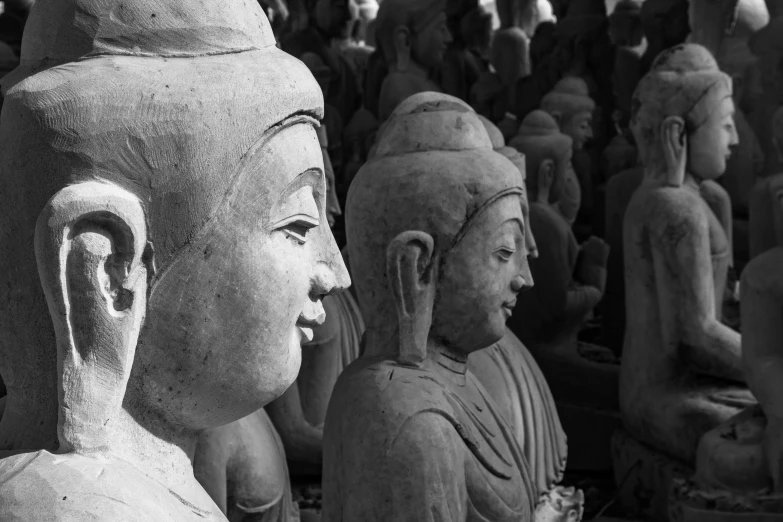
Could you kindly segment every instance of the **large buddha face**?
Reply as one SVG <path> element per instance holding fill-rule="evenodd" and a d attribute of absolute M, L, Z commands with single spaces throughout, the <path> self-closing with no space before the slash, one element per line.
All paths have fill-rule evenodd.
<path fill-rule="evenodd" d="M 737 132 L 734 122 L 734 103 L 730 96 L 726 95 L 718 102 L 714 104 L 714 108 L 710 111 L 706 121 L 690 134 L 688 140 L 689 168 L 692 173 L 702 179 L 715 179 L 723 175 L 726 169 L 726 163 L 731 154 L 731 148 L 739 143 Z"/>
<path fill-rule="evenodd" d="M 505 324 L 515 306 L 517 293 L 532 284 L 527 258 L 528 252 L 525 240 L 524 200 L 517 194 L 500 198 L 475 217 L 464 237 L 446 256 L 442 262 L 430 336 L 465 355 L 486 347 L 500 340 L 505 335 Z"/>
<path fill-rule="evenodd" d="M 325 174 L 321 150 L 312 121 L 304 117 L 292 117 L 270 131 L 256 148 L 250 151 L 219 212 L 181 253 L 157 282 L 150 295 L 146 322 L 140 338 L 134 371 L 141 376 L 145 396 L 159 404 L 174 421 L 187 427 L 200 428 L 224 424 L 253 412 L 283 392 L 296 379 L 301 359 L 300 344 L 312 338 L 312 328 L 325 320 L 321 298 L 329 292 L 347 287 L 350 280 L 327 223 Z"/>

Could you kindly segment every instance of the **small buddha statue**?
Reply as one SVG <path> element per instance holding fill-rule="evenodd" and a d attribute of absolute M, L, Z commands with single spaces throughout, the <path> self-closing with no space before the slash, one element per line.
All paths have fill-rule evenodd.
<path fill-rule="evenodd" d="M 399 104 L 379 139 L 376 155 L 358 172 L 347 201 L 349 259 L 357 277 L 356 289 L 367 328 L 364 354 L 340 375 L 329 405 L 324 434 L 323 521 L 376 522 L 388 520 L 517 521 L 579 519 L 573 501 L 548 497 L 539 506 L 530 467 L 510 427 L 489 395 L 468 367 L 468 356 L 501 340 L 517 293 L 532 282 L 527 268 L 522 177 L 513 163 L 495 151 L 481 121 L 465 102 L 442 94 L 420 92 Z"/>
<path fill-rule="evenodd" d="M 641 19 L 645 37 L 647 41 L 647 48 L 642 57 L 640 74 L 644 76 L 649 70 L 654 59 L 664 50 L 685 42 L 690 33 L 689 16 L 689 0 L 646 0 L 642 3 L 641 12 Z"/>
<path fill-rule="evenodd" d="M 615 55 L 612 82 L 615 96 L 615 109 L 621 113 L 620 125 L 625 128 L 630 118 L 632 96 L 638 82 L 641 78 L 641 60 L 647 48 L 647 42 L 644 36 L 641 15 L 641 8 L 642 2 L 638 0 L 620 0 L 616 5 L 609 18 L 609 35 L 615 47 Z"/>
<path fill-rule="evenodd" d="M 256 1 L 195 5 L 191 2 L 40 0 L 30 12 L 21 67 L 2 80 L 4 103 L 0 134 L 5 149 L 0 162 L 0 232 L 4 311 L 0 316 L 0 370 L 9 392 L 0 427 L 0 518 L 12 522 L 37 520 L 218 521 L 227 519 L 194 476 L 192 461 L 200 432 L 246 417 L 279 395 L 297 378 L 301 343 L 323 319 L 322 297 L 349 286 L 349 276 L 327 224 L 323 160 L 315 128 L 323 114 L 323 98 L 316 82 L 302 63 L 277 49 L 267 18 Z"/>
<path fill-rule="evenodd" d="M 305 27 L 288 34 L 281 39 L 280 46 L 284 51 L 300 59 L 306 53 L 312 53 L 319 56 L 329 73 L 326 103 L 336 109 L 343 123 L 347 124 L 361 105 L 361 90 L 356 74 L 338 46 L 333 46 L 333 41 L 345 39 L 353 18 L 355 7 L 353 0 L 317 0 L 305 3 L 307 10 Z"/>
<path fill-rule="evenodd" d="M 625 266 L 626 322 L 620 377 L 620 407 L 624 426 L 636 440 L 687 465 L 693 465 L 700 437 L 754 401 L 745 386 L 741 363 L 740 334 L 719 321 L 732 249 L 724 226 L 709 205 L 700 186 L 723 175 L 731 147 L 737 145 L 731 79 L 720 71 L 710 52 L 696 44 L 682 44 L 662 53 L 636 89 L 631 126 L 644 168 L 642 184 L 631 197 L 625 217 L 623 235 Z"/>
<path fill-rule="evenodd" d="M 694 511 L 710 519 L 735 520 L 754 518 L 772 521 L 783 521 L 783 413 L 780 384 L 783 373 L 780 320 L 782 312 L 783 292 L 781 265 L 783 258 L 783 243 L 779 240 L 778 245 L 754 258 L 743 271 L 741 289 L 743 335 L 742 340 L 742 358 L 744 375 L 759 404 L 750 407 L 705 434 L 698 445 L 695 475 L 689 480 L 680 481 L 672 495 L 677 507 L 674 512 L 688 517 Z M 783 183 L 777 178 L 770 186 L 775 202 L 771 218 L 777 230 L 783 229 Z"/>
<path fill-rule="evenodd" d="M 584 145 L 593 138 L 593 113 L 595 109 L 595 103 L 589 96 L 587 83 L 583 79 L 574 77 L 566 77 L 559 81 L 551 92 L 542 98 L 541 109 L 553 116 L 558 123 L 561 131 L 571 137 L 573 149 L 572 163 L 573 169 L 567 173 L 576 176 L 577 184 L 569 183 L 562 188 L 568 191 L 561 194 L 560 207 L 565 217 L 574 228 L 577 236 L 583 239 L 590 235 L 593 209 L 593 162 Z"/>
<path fill-rule="evenodd" d="M 447 25 L 446 0 L 384 0 L 379 9 L 376 24 L 376 35 L 380 51 L 388 69 L 388 73 L 382 83 L 378 104 L 378 115 L 380 122 L 384 122 L 400 102 L 416 93 L 430 91 L 441 92 L 442 88 L 433 80 L 434 76 L 442 62 L 448 45 L 453 40 Z"/>
<path fill-rule="evenodd" d="M 593 237 L 580 247 L 570 226 L 567 216 L 572 214 L 571 207 L 561 205 L 565 194 L 579 192 L 567 186 L 578 184 L 570 173 L 573 138 L 560 131 L 554 118 L 544 111 L 538 110 L 529 114 L 522 123 L 517 137 L 510 144 L 525 156 L 527 173 L 526 186 L 531 197 L 530 212 L 531 227 L 537 237 L 538 257 L 529 261 L 536 283 L 533 288 L 519 296 L 517 309 L 510 322 L 510 327 L 521 340 L 534 351 L 546 351 L 545 346 L 572 346 L 576 351 L 576 337 L 583 324 L 601 299 L 604 290 L 606 258 L 608 250 L 601 240 Z"/>

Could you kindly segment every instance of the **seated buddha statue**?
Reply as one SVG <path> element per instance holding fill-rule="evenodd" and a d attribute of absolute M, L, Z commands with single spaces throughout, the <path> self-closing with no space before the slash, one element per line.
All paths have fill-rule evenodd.
<path fill-rule="evenodd" d="M 494 149 L 485 129 L 473 110 L 459 99 L 436 93 L 420 93 L 405 100 L 393 113 L 379 139 L 376 155 L 360 170 L 350 190 L 346 209 L 349 257 L 356 276 L 356 288 L 366 325 L 365 352 L 340 375 L 328 408 L 324 434 L 323 521 L 370 522 L 399 520 L 518 521 L 547 520 L 575 520 L 572 501 L 565 501 L 555 517 L 548 510 L 561 502 L 538 502 L 531 469 L 508 422 L 468 366 L 468 356 L 501 340 L 517 293 L 531 283 L 526 257 L 523 186 L 518 168 Z"/>
<path fill-rule="evenodd" d="M 549 386 L 541 370 L 530 352 L 507 326 L 504 338 L 487 349 L 472 353 L 469 358 L 469 368 L 486 389 L 511 427 L 529 464 L 539 497 L 556 488 L 565 470 L 567 454 L 567 442 Z M 505 146 L 500 130 L 485 118 L 481 117 L 492 143 L 493 149 L 508 158 L 518 168 L 524 179 L 526 171 L 525 157 L 513 148 Z M 531 227 L 525 228 L 529 257 L 539 256 Z M 530 223 L 528 205 L 522 210 L 525 222 Z M 524 197 L 527 203 L 527 193 Z"/>
<path fill-rule="evenodd" d="M 685 464 L 692 466 L 700 437 L 754 401 L 745 384 L 741 364 L 740 334 L 719 321 L 731 252 L 726 230 L 703 196 L 702 185 L 723 175 L 731 147 L 737 144 L 737 133 L 733 121 L 732 80 L 719 70 L 713 56 L 702 46 L 686 43 L 663 52 L 637 87 L 631 125 L 644 169 L 642 184 L 631 197 L 625 217 L 623 235 L 625 267 L 626 323 L 620 378 L 620 407 L 624 426 L 636 440 Z"/>
<path fill-rule="evenodd" d="M 516 312 L 510 322 L 510 327 L 524 343 L 535 351 L 544 346 L 575 343 L 578 332 L 601 298 L 604 290 L 607 249 L 605 244 L 594 237 L 580 247 L 570 226 L 567 216 L 574 216 L 579 207 L 579 199 L 569 200 L 567 194 L 579 194 L 577 181 L 569 173 L 573 139 L 560 131 L 554 118 L 544 111 L 538 110 L 529 114 L 523 121 L 517 136 L 511 141 L 511 145 L 525 155 L 527 172 L 526 185 L 531 198 L 530 211 L 531 228 L 537 236 L 538 257 L 529 261 L 536 284 L 531 290 L 520 295 Z"/>
<path fill-rule="evenodd" d="M 595 102 L 590 98 L 587 84 L 582 78 L 566 77 L 559 81 L 552 90 L 542 99 L 541 109 L 553 116 L 557 122 L 562 133 L 571 137 L 573 146 L 572 167 L 578 181 L 579 193 L 578 206 L 573 205 L 577 200 L 576 196 L 563 194 L 562 208 L 578 237 L 584 238 L 590 235 L 593 210 L 593 189 L 594 165 L 589 153 L 585 150 L 585 146 L 593 137 L 593 113 L 595 109 Z"/>
<path fill-rule="evenodd" d="M 381 3 L 376 20 L 376 37 L 380 52 L 388 67 L 388 72 L 382 82 L 378 102 L 378 118 L 382 123 L 389 117 L 398 104 L 413 94 L 430 91 L 442 92 L 442 88 L 434 80 L 437 71 L 442 62 L 448 45 L 453 40 L 447 25 L 446 0 L 385 0 Z"/>
<path fill-rule="evenodd" d="M 21 67 L 3 80 L 4 103 L 0 137 L 5 145 L 0 165 L 2 303 L 14 303 L 0 314 L 0 369 L 9 392 L 0 428 L 0 518 L 10 522 L 39 520 L 210 521 L 228 520 L 194 476 L 192 460 L 200 432 L 246 417 L 282 393 L 297 378 L 301 343 L 323 319 L 322 297 L 349 286 L 349 276 L 326 222 L 323 160 L 315 128 L 323 114 L 323 98 L 315 80 L 302 63 L 277 49 L 267 18 L 257 3 L 195 4 L 187 2 L 61 0 L 36 2 L 29 17 Z"/>

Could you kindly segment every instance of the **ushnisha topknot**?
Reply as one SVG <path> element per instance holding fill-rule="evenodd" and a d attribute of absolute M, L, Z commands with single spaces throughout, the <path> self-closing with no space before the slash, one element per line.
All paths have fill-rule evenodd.
<path fill-rule="evenodd" d="M 539 168 L 544 160 L 553 160 L 557 163 L 569 159 L 573 145 L 572 138 L 560 132 L 557 123 L 550 114 L 542 110 L 534 110 L 526 116 L 519 128 L 517 136 L 511 140 L 510 145 L 524 155 L 526 162 L 526 183 L 529 194 L 535 194 L 537 189 Z"/>
<path fill-rule="evenodd" d="M 553 115 L 561 124 L 566 122 L 575 115 L 584 112 L 592 112 L 595 108 L 595 102 L 590 98 L 587 84 L 583 79 L 576 77 L 565 77 L 559 81 L 551 91 L 545 95 L 541 102 L 541 109 Z"/>
<path fill-rule="evenodd" d="M 24 35 L 21 60 L 26 63 L 41 62 L 66 62 L 102 55 L 153 56 L 180 57 L 230 53 L 275 46 L 274 37 L 263 10 L 249 7 L 256 0 L 225 0 L 220 2 L 202 0 L 38 0 L 31 12 Z"/>

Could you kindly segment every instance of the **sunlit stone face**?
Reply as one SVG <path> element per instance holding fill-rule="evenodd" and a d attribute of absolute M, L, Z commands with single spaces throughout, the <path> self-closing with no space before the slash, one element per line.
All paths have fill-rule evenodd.
<path fill-rule="evenodd" d="M 167 413 L 186 426 L 202 427 L 219 425 L 251 413 L 283 392 L 295 380 L 301 360 L 300 343 L 312 335 L 311 328 L 325 319 L 321 296 L 338 287 L 346 287 L 349 279 L 326 219 L 326 183 L 320 146 L 311 120 L 295 116 L 269 132 L 248 156 L 221 209 L 162 276 L 151 293 L 145 327 L 141 335 L 134 372 L 144 372 L 146 392 L 163 404 Z"/>

